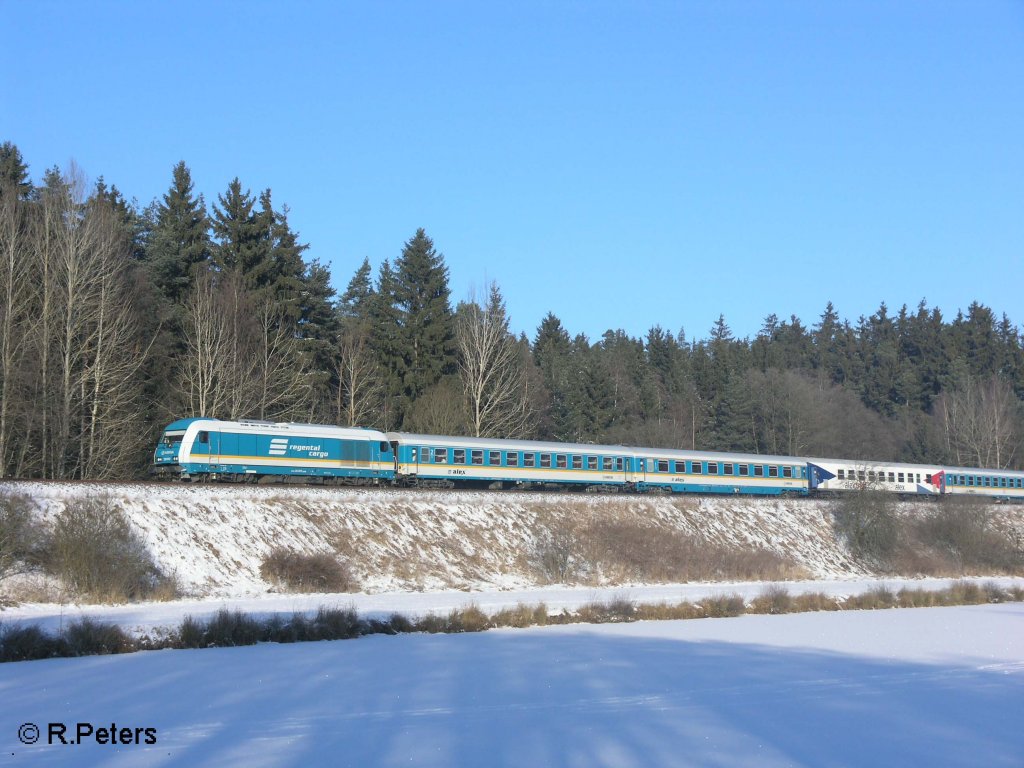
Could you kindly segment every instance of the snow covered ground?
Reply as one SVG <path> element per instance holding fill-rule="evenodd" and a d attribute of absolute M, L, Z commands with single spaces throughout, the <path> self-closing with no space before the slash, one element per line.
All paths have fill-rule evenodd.
<path fill-rule="evenodd" d="M 593 626 L 574 625 L 460 635 L 375 636 L 348 641 L 189 651 L 165 651 L 0 665 L 0 751 L 4 764 L 138 766 L 707 766 L 1021 766 L 1024 762 L 1024 606 L 1017 603 L 966 607 L 806 614 Z M 154 745 L 46 744 L 49 723 L 78 724 L 156 729 Z M 18 741 L 19 727 L 31 723 L 41 727 L 41 741 L 28 747 Z"/>

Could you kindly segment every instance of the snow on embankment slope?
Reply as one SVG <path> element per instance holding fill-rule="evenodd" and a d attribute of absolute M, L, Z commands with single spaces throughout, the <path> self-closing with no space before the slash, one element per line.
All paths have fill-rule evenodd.
<path fill-rule="evenodd" d="M 494 492 L 134 484 L 16 483 L 0 489 L 30 496 L 45 516 L 52 517 L 74 499 L 106 495 L 121 508 L 146 541 L 159 568 L 176 576 L 186 594 L 233 597 L 265 593 L 269 587 L 259 574 L 262 558 L 279 546 L 307 553 L 336 553 L 347 561 L 365 592 L 459 589 L 485 590 L 519 588 L 548 581 L 537 565 L 538 544 L 552 531 L 566 530 L 598 519 L 648 526 L 695 536 L 715 547 L 767 549 L 793 562 L 809 578 L 852 578 L 869 574 L 869 569 L 855 560 L 835 538 L 830 502 L 817 500 Z M 597 573 L 593 584 L 609 583 Z M 904 510 L 913 514 L 915 504 L 907 504 Z"/>

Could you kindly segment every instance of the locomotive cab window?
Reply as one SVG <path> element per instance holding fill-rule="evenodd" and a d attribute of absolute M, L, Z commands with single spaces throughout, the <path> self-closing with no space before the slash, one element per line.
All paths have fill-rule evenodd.
<path fill-rule="evenodd" d="M 391 452 L 391 446 L 388 442 L 384 441 L 380 441 L 379 446 L 380 453 L 386 454 Z"/>
<path fill-rule="evenodd" d="M 200 444 L 209 444 L 209 432 L 205 431 L 200 431 L 197 435 L 197 442 Z"/>

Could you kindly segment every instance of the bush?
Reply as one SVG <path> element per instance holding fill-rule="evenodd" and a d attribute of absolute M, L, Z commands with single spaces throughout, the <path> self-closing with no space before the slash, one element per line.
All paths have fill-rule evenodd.
<path fill-rule="evenodd" d="M 833 511 L 837 531 L 844 537 L 851 551 L 858 556 L 866 557 L 884 565 L 890 562 L 897 549 L 900 537 L 900 526 L 895 511 L 895 500 L 890 493 L 868 487 L 860 490 L 847 493 L 836 502 Z"/>
<path fill-rule="evenodd" d="M 277 548 L 264 558 L 260 568 L 260 574 L 263 579 L 287 591 L 307 593 L 318 592 L 355 592 L 358 588 L 358 584 L 347 564 L 341 562 L 334 556 L 327 554 L 304 554 L 283 548 Z"/>
<path fill-rule="evenodd" d="M 705 617 L 712 618 L 733 617 L 743 615 L 746 609 L 745 603 L 741 595 L 735 594 L 730 595 L 722 595 L 706 598 L 699 603 Z"/>
<path fill-rule="evenodd" d="M 793 599 L 786 588 L 778 584 L 771 584 L 764 588 L 759 596 L 754 599 L 750 607 L 750 611 L 756 613 L 781 614 L 789 612 L 793 603 Z"/>
<path fill-rule="evenodd" d="M 125 516 L 106 495 L 69 502 L 56 519 L 47 557 L 48 569 L 81 595 L 100 601 L 122 602 L 149 597 L 158 591 L 166 592 L 168 581 L 155 566 L 142 539 L 133 531 Z"/>
<path fill-rule="evenodd" d="M 41 526 L 35 520 L 32 513 L 32 502 L 27 496 L 2 492 L 0 496 L 0 580 L 8 576 L 33 571 L 40 563 L 44 538 Z"/>
<path fill-rule="evenodd" d="M 12 662 L 34 660 L 57 657 L 66 655 L 66 647 L 62 639 L 50 635 L 45 632 L 37 625 L 6 627 L 0 628 L 0 662 Z"/>
<path fill-rule="evenodd" d="M 541 532 L 535 541 L 531 559 L 535 568 L 546 583 L 568 584 L 576 581 L 581 573 L 580 541 L 574 530 L 566 525 L 555 525 Z"/>
<path fill-rule="evenodd" d="M 105 623 L 86 617 L 70 623 L 64 635 L 64 640 L 67 646 L 66 656 L 102 655 L 124 653 L 135 651 L 135 644 L 120 626 Z"/>
<path fill-rule="evenodd" d="M 1024 565 L 1024 559 L 1008 538 L 997 532 L 993 526 L 993 517 L 989 503 L 983 500 L 967 497 L 955 496 L 944 498 L 936 511 L 916 524 L 916 533 L 922 544 L 938 550 L 950 558 L 960 572 L 981 570 L 990 571 L 1015 572 Z"/>
<path fill-rule="evenodd" d="M 260 641 L 263 635 L 263 628 L 259 622 L 251 616 L 238 611 L 230 611 L 226 609 L 218 610 L 202 630 L 202 645 L 206 647 L 230 647 L 252 645 Z"/>

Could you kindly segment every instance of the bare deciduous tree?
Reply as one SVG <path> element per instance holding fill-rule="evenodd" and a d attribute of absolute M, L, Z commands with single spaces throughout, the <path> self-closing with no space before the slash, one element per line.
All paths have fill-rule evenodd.
<path fill-rule="evenodd" d="M 972 376 L 965 376 L 959 385 L 940 396 L 936 410 L 950 456 L 958 464 L 982 467 L 1005 468 L 1012 462 L 1018 444 L 1021 419 L 1021 406 L 1009 383 L 994 375 L 988 379 L 980 380 Z"/>
<path fill-rule="evenodd" d="M 376 421 L 376 413 L 384 392 L 379 366 L 369 346 L 370 334 L 363 324 L 353 322 L 343 329 L 339 336 L 337 348 L 336 369 L 338 384 L 335 407 L 336 422 L 351 426 L 368 425 Z"/>
<path fill-rule="evenodd" d="M 27 323 L 32 301 L 30 265 L 26 255 L 29 251 L 29 224 L 26 203 L 20 199 L 13 184 L 0 180 L 4 187 L 0 191 L 0 477 L 4 477 L 15 464 L 12 454 L 14 449 L 11 438 L 15 427 L 15 409 L 24 380 L 23 371 L 27 337 L 23 330 Z"/>
<path fill-rule="evenodd" d="M 492 281 L 486 306 L 482 307 L 473 299 L 461 305 L 457 314 L 455 331 L 460 375 L 466 398 L 470 429 L 476 437 L 518 437 L 526 433 L 530 412 L 525 373 L 515 337 L 510 333 L 504 303 L 497 285 Z"/>

